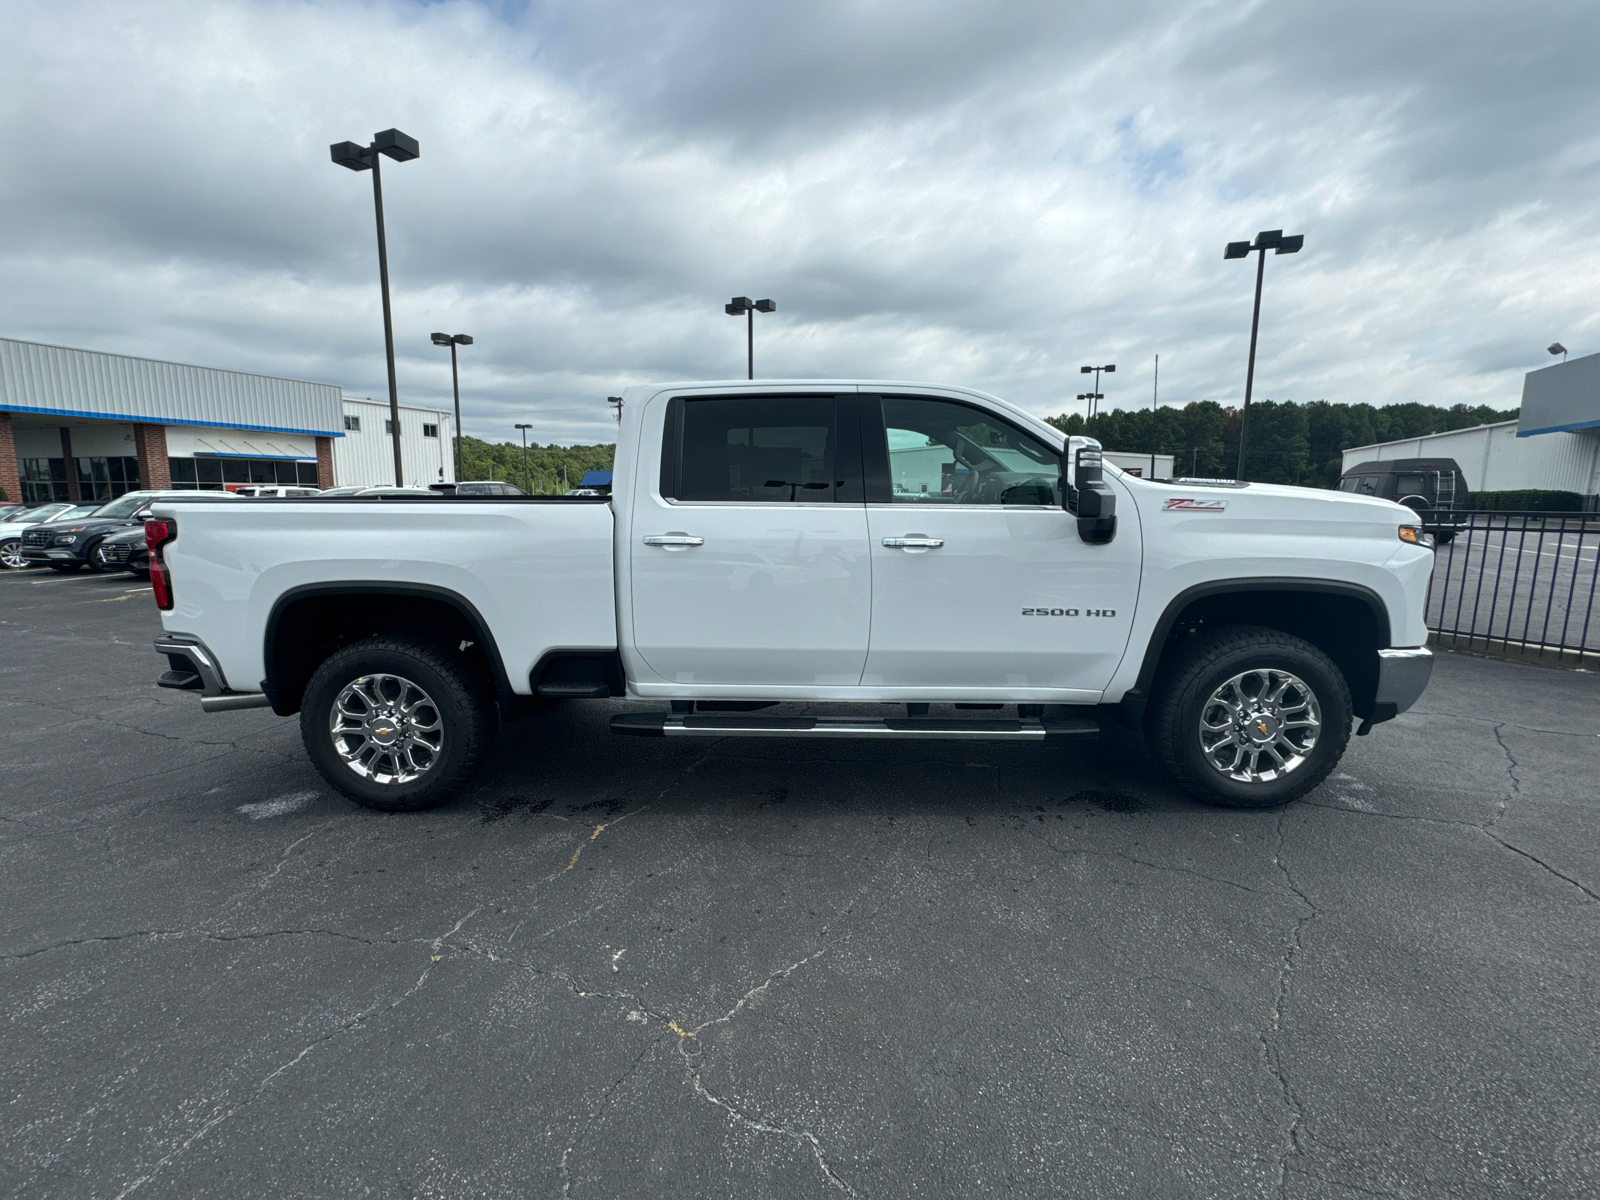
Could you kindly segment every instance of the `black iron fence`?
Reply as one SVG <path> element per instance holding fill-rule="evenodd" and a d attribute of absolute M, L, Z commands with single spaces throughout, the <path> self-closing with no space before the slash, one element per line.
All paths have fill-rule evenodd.
<path fill-rule="evenodd" d="M 1570 663 L 1600 659 L 1600 616 L 1595 599 L 1600 577 L 1600 515 L 1489 511 L 1456 514 L 1451 540 L 1439 543 L 1425 609 L 1427 625 L 1439 645 L 1540 657 Z"/>

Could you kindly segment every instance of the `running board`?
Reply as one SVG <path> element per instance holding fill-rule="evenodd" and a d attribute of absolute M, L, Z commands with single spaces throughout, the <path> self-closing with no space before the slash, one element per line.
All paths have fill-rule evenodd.
<path fill-rule="evenodd" d="M 678 714 L 662 713 L 632 713 L 613 716 L 610 729 L 614 734 L 653 737 L 724 737 L 915 738 L 945 740 L 1002 739 L 1033 741 L 1064 737 L 1098 737 L 1099 727 L 1095 720 L 1077 717 L 1059 718 L 1044 722 L 1036 718 L 986 720 L 849 716 L 770 716 L 739 713 Z"/>

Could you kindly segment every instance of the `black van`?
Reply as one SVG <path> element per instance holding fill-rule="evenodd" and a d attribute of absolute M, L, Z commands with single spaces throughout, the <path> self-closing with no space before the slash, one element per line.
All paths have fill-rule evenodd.
<path fill-rule="evenodd" d="M 1424 528 L 1441 542 L 1449 542 L 1461 526 L 1456 517 L 1468 511 L 1469 499 L 1465 479 L 1457 463 L 1451 459 L 1418 458 L 1367 462 L 1356 465 L 1343 474 L 1338 486 L 1341 491 L 1393 500 L 1414 510 L 1423 518 Z"/>

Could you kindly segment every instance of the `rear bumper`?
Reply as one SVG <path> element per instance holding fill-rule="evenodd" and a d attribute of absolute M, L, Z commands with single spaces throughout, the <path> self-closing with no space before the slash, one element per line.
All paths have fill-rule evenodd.
<path fill-rule="evenodd" d="M 1425 647 L 1378 650 L 1378 677 L 1371 719 L 1373 723 L 1389 720 L 1412 707 L 1425 690 L 1430 679 L 1434 660 L 1432 652 Z"/>
<path fill-rule="evenodd" d="M 186 634 L 163 634 L 154 641 L 155 652 L 166 657 L 171 668 L 159 678 L 158 686 L 180 690 L 201 691 L 201 710 L 210 712 L 270 706 L 265 694 L 233 692 L 229 689 L 214 656 L 200 639 Z"/>

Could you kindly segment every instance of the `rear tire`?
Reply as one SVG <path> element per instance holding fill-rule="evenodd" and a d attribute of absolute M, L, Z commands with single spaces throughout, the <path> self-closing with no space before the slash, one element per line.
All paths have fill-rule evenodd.
<path fill-rule="evenodd" d="M 1175 660 L 1164 668 L 1146 727 L 1147 738 L 1172 776 L 1194 797 L 1210 805 L 1240 808 L 1268 808 L 1285 804 L 1315 789 L 1335 767 L 1348 744 L 1353 707 L 1347 683 L 1332 659 L 1310 643 L 1281 631 L 1264 627 L 1230 626 L 1199 635 L 1178 651 Z"/>
<path fill-rule="evenodd" d="M 318 666 L 306 688 L 300 716 L 302 739 L 314 764 L 333 788 L 366 807 L 392 812 L 424 810 L 442 804 L 479 769 L 494 741 L 498 723 L 492 686 L 471 661 L 447 644 L 420 637 L 380 635 L 341 649 Z"/>

